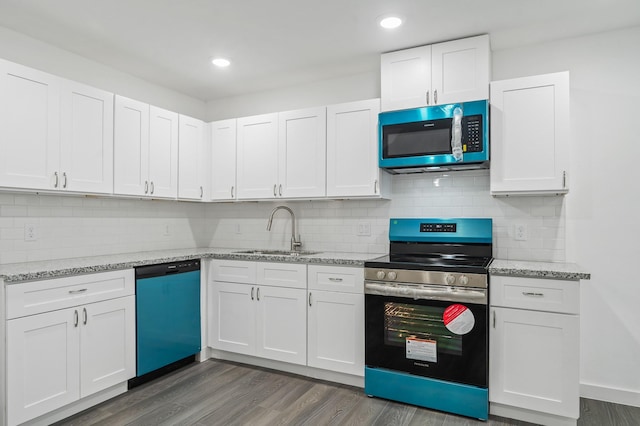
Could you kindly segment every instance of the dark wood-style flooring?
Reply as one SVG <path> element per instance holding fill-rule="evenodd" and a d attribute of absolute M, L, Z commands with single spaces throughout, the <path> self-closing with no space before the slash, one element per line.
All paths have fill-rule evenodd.
<path fill-rule="evenodd" d="M 436 425 L 443 426 L 466 425 L 526 425 L 527 423 L 492 416 L 486 422 L 365 396 L 362 389 L 225 361 L 209 360 L 202 363 L 195 363 L 131 390 L 126 393 L 56 424 L 70 426 L 142 425 L 147 426 L 170 425 L 398 425 Z M 640 408 L 582 399 L 579 425 L 608 426 L 640 425 Z"/>

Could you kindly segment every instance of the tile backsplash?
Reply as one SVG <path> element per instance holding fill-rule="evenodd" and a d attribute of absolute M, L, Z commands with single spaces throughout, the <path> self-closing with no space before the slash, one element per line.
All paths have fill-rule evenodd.
<path fill-rule="evenodd" d="M 9 193 L 0 193 L 0 263 L 7 263 L 174 248 L 188 248 L 212 246 L 242 248 L 289 248 L 291 225 L 287 211 L 276 212 L 271 232 L 266 230 L 268 216 L 274 207 L 281 204 L 287 205 L 294 210 L 304 249 L 324 251 L 351 251 L 386 254 L 388 247 L 388 223 L 390 217 L 489 217 L 494 219 L 494 258 L 557 261 L 565 261 L 565 213 L 563 197 L 514 197 L 494 198 L 489 193 L 489 170 L 472 171 L 392 176 L 391 200 L 357 200 L 250 202 L 204 204 L 187 202 Z M 25 241 L 25 225 L 35 226 L 36 241 Z M 525 231 L 526 240 L 515 240 L 516 225 Z"/>

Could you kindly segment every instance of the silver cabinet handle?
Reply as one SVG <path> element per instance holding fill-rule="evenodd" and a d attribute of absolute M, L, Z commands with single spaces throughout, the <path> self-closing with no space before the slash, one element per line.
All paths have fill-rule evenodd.
<path fill-rule="evenodd" d="M 200 186 L 200 198 L 203 198 L 203 188 L 204 187 Z"/>
<path fill-rule="evenodd" d="M 148 193 L 148 189 L 149 185 L 148 186 L 148 181 L 145 180 L 145 186 L 144 193 L 146 194 Z"/>
<path fill-rule="evenodd" d="M 231 189 L 231 198 L 234 198 L 234 186 L 232 186 Z"/>
<path fill-rule="evenodd" d="M 59 183 L 59 176 L 57 171 L 55 172 L 54 173 L 55 180 L 54 187 L 55 188 L 57 188 Z"/>
<path fill-rule="evenodd" d="M 426 105 L 427 105 L 431 104 L 429 102 L 429 91 L 427 91 L 426 94 Z"/>
<path fill-rule="evenodd" d="M 66 189 L 67 187 L 67 176 L 66 172 L 63 172 L 63 189 Z"/>
<path fill-rule="evenodd" d="M 252 287 L 251 290 L 251 300 L 254 300 L 254 287 Z"/>
<path fill-rule="evenodd" d="M 437 105 L 438 103 L 437 93 L 437 89 L 435 90 L 434 91 L 434 105 Z"/>
<path fill-rule="evenodd" d="M 277 184 L 274 184 L 273 193 L 274 197 L 277 196 Z"/>
<path fill-rule="evenodd" d="M 493 311 L 493 327 L 495 330 L 496 326 L 496 313 L 494 309 Z"/>
<path fill-rule="evenodd" d="M 87 323 L 88 316 L 86 308 L 83 308 L 83 324 L 86 325 Z"/>
<path fill-rule="evenodd" d="M 81 288 L 83 289 L 73 290 L 69 290 L 68 293 L 71 294 L 78 294 L 83 293 L 87 291 L 87 288 Z"/>
<path fill-rule="evenodd" d="M 279 187 L 279 196 L 282 196 L 282 184 L 280 184 Z"/>
<path fill-rule="evenodd" d="M 150 193 L 153 194 L 154 194 L 154 185 L 153 181 L 151 181 L 150 186 Z"/>
<path fill-rule="evenodd" d="M 566 173 L 567 175 L 566 171 L 563 171 L 563 175 L 562 186 L 563 189 L 566 188 Z"/>
<path fill-rule="evenodd" d="M 309 306 L 311 307 L 312 305 L 312 299 L 311 301 L 312 294 L 313 293 L 309 292 L 308 301 Z"/>
<path fill-rule="evenodd" d="M 377 194 L 378 192 L 378 182 L 377 178 L 374 182 L 374 193 Z"/>
<path fill-rule="evenodd" d="M 330 277 L 329 280 L 329 281 L 336 282 L 341 282 L 344 280 L 341 278 Z"/>
<path fill-rule="evenodd" d="M 77 327 L 78 325 L 78 311 L 76 310 L 74 310 L 74 327 Z"/>
<path fill-rule="evenodd" d="M 258 287 L 256 292 L 257 296 L 257 301 L 260 301 L 260 288 Z"/>
<path fill-rule="evenodd" d="M 523 292 L 521 293 L 525 296 L 542 297 L 544 296 L 544 293 L 532 292 Z"/>

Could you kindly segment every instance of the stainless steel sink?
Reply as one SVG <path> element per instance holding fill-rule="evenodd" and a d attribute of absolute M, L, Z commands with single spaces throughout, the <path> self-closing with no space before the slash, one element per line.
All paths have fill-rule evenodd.
<path fill-rule="evenodd" d="M 280 256 L 288 256 L 293 257 L 311 255 L 316 254 L 321 252 L 313 251 L 308 251 L 300 250 L 302 251 L 280 250 L 244 250 L 240 251 L 233 252 L 239 254 L 244 254 Z"/>

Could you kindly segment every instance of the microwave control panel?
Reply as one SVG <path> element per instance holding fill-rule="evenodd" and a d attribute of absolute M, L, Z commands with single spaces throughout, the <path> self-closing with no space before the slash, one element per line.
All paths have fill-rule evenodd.
<path fill-rule="evenodd" d="M 473 115 L 471 116 L 463 117 L 462 122 L 462 136 L 463 152 L 481 152 L 483 149 L 483 136 L 482 115 Z"/>

